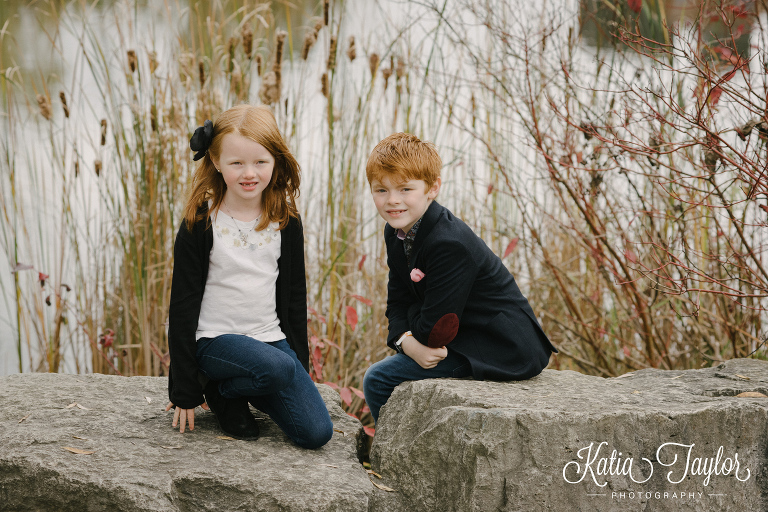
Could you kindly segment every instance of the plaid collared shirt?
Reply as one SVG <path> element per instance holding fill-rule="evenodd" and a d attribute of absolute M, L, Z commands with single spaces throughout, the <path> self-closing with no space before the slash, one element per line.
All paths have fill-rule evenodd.
<path fill-rule="evenodd" d="M 406 257 L 408 265 L 410 266 L 410 257 L 416 233 L 419 227 L 423 217 L 414 224 L 407 234 L 401 229 L 398 229 L 397 233 L 397 237 L 403 241 L 404 250 Z"/>

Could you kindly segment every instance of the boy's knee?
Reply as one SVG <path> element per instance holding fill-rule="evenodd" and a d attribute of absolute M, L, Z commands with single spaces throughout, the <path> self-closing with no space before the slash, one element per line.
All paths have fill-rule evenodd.
<path fill-rule="evenodd" d="M 292 358 L 286 355 L 286 357 L 278 358 L 272 367 L 269 373 L 270 387 L 277 391 L 287 388 L 293 381 L 296 370 L 296 366 Z"/>

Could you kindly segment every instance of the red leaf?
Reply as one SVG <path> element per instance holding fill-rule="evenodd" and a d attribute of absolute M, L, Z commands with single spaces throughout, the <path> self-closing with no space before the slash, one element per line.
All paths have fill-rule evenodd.
<path fill-rule="evenodd" d="M 361 413 L 365 414 L 366 413 L 370 413 L 370 409 L 368 405 L 366 405 L 361 409 Z"/>
<path fill-rule="evenodd" d="M 346 311 L 346 319 L 348 324 L 350 328 L 354 331 L 357 325 L 358 321 L 358 316 L 357 312 L 355 308 L 351 306 L 347 306 Z"/>
<path fill-rule="evenodd" d="M 631 249 L 627 249 L 624 254 L 624 255 L 630 262 L 634 263 L 638 262 L 637 257 Z"/>
<path fill-rule="evenodd" d="M 327 381 L 323 383 L 326 385 L 327 385 L 335 390 L 337 390 L 338 392 L 339 386 L 335 382 Z"/>
<path fill-rule="evenodd" d="M 519 240 L 519 236 L 510 241 L 506 249 L 502 258 L 502 259 L 505 258 L 514 251 Z"/>
<path fill-rule="evenodd" d="M 623 351 L 626 357 L 630 357 L 631 354 L 630 351 L 629 347 L 625 346 L 623 347 Z"/>
<path fill-rule="evenodd" d="M 343 387 L 338 390 L 342 400 L 347 406 L 350 406 L 352 401 L 352 395 L 350 389 L 347 387 Z"/>
<path fill-rule="evenodd" d="M 714 107 L 718 102 L 722 92 L 722 89 L 718 86 L 714 87 L 711 92 L 709 97 L 711 105 Z"/>
<path fill-rule="evenodd" d="M 636 13 L 640 12 L 642 8 L 642 0 L 628 0 L 628 5 L 630 9 Z"/>
<path fill-rule="evenodd" d="M 365 399 L 364 393 L 360 390 L 354 387 L 350 386 L 349 385 L 348 389 L 360 398 L 363 399 Z"/>
<path fill-rule="evenodd" d="M 364 254 L 358 264 L 358 270 L 362 270 L 364 263 L 366 260 L 368 255 Z"/>
<path fill-rule="evenodd" d="M 355 299 L 365 304 L 365 305 L 372 306 L 372 300 L 363 297 L 359 295 L 353 295 L 355 294 L 351 295 L 350 296 L 350 297 Z"/>
<path fill-rule="evenodd" d="M 320 347 L 316 346 L 313 352 L 312 357 L 312 363 L 315 375 L 316 380 L 319 381 L 322 377 L 322 370 L 323 366 L 322 361 L 323 361 L 322 354 Z"/>
<path fill-rule="evenodd" d="M 371 437 L 374 437 L 375 433 L 375 428 L 366 426 L 363 427 L 365 434 L 369 436 Z"/>
<path fill-rule="evenodd" d="M 492 183 L 488 185 L 487 194 L 489 195 L 493 192 L 494 188 L 494 187 L 493 183 Z"/>

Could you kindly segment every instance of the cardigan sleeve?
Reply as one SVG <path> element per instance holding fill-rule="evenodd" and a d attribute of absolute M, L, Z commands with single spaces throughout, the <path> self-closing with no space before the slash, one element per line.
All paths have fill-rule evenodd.
<path fill-rule="evenodd" d="M 304 240 L 302 220 L 296 218 L 296 229 L 292 230 L 292 237 L 290 242 L 291 252 L 290 297 L 288 308 L 288 315 L 294 337 L 295 352 L 305 370 L 309 371 L 307 317 L 307 291 L 305 269 Z"/>
<path fill-rule="evenodd" d="M 170 401 L 180 408 L 191 409 L 203 403 L 202 387 L 197 377 L 198 371 L 196 356 L 196 333 L 204 289 L 204 267 L 208 261 L 201 261 L 201 255 L 206 252 L 200 249 L 204 239 L 205 222 L 197 222 L 191 234 L 183 222 L 178 232 L 174 246 L 174 261 L 169 312 L 169 350 L 170 354 L 169 393 Z"/>

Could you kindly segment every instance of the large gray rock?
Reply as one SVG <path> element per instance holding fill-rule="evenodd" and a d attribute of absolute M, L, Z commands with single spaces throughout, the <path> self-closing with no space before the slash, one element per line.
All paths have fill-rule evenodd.
<path fill-rule="evenodd" d="M 392 494 L 377 490 L 371 500 L 371 510 L 386 512 L 409 511 L 612 511 L 616 510 L 691 511 L 768 511 L 768 398 L 740 398 L 735 395 L 749 391 L 768 394 L 768 362 L 746 359 L 729 361 L 714 368 L 686 371 L 645 370 L 611 380 L 565 371 L 547 370 L 530 381 L 502 383 L 441 379 L 400 385 L 382 411 L 371 454 L 373 469 L 384 476 L 383 483 L 395 489 Z M 709 469 L 716 458 L 717 475 L 697 475 L 702 463 Z M 631 477 L 616 470 L 627 469 L 632 458 Z"/>
<path fill-rule="evenodd" d="M 268 511 L 365 511 L 374 488 L 356 456 L 361 424 L 341 411 L 338 394 L 326 386 L 318 386 L 334 421 L 336 431 L 328 445 L 315 451 L 298 448 L 267 418 L 260 421 L 262 436 L 256 441 L 223 440 L 213 414 L 197 409 L 194 432 L 181 433 L 171 427 L 171 412 L 163 412 L 167 401 L 167 379 L 144 377 L 127 378 L 99 375 L 23 374 L 0 378 L 0 510 L 114 511 L 239 510 Z M 90 454 L 72 454 L 66 447 L 94 452 Z"/>

